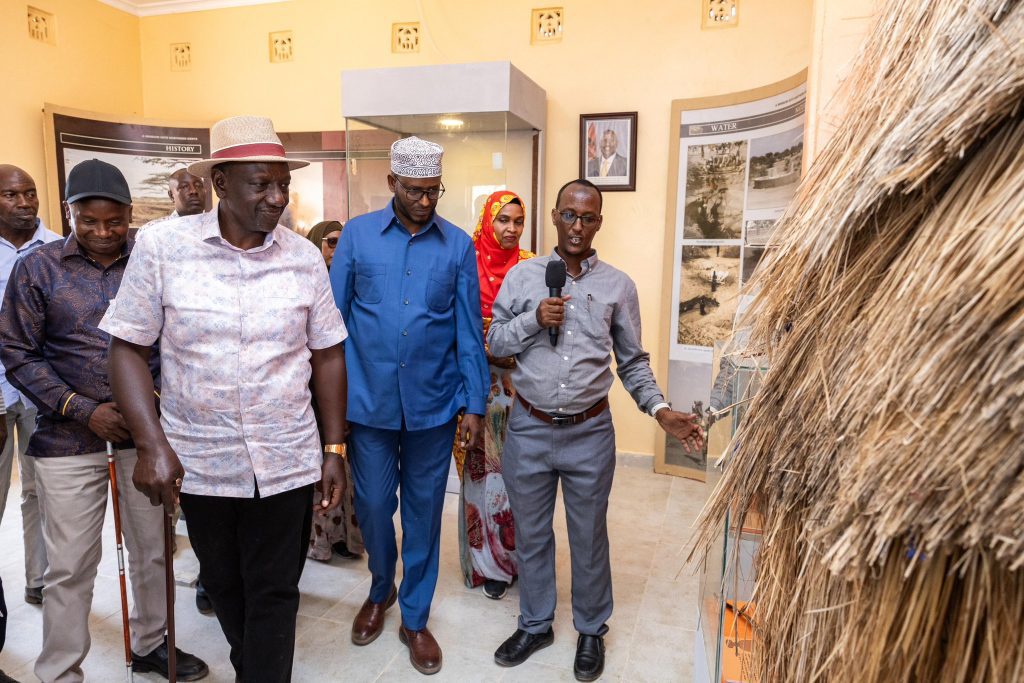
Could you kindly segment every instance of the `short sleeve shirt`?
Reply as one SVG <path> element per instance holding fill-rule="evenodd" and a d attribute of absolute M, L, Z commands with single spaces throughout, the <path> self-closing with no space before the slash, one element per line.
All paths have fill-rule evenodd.
<path fill-rule="evenodd" d="M 186 472 L 182 492 L 200 495 L 238 497 L 267 496 L 305 486 L 320 479 L 322 453 L 310 399 L 311 351 L 339 344 L 347 337 L 346 327 L 335 305 L 322 255 L 309 241 L 280 225 L 268 234 L 263 245 L 244 251 L 222 239 L 216 211 L 180 218 L 140 235 L 117 296 L 99 328 L 127 342 L 147 346 L 159 340 L 162 375 L 161 423 Z"/>

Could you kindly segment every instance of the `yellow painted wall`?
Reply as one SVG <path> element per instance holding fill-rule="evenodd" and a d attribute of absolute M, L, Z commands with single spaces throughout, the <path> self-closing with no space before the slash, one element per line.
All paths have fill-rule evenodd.
<path fill-rule="evenodd" d="M 44 160 L 42 107 L 46 102 L 87 110 L 140 115 L 142 111 L 142 78 L 141 74 L 139 18 L 92 0 L 33 0 L 31 4 L 56 16 L 56 46 L 29 39 L 27 30 L 26 1 L 0 0 L 0 58 L 5 74 L 0 119 L 0 163 L 11 163 L 21 167 L 34 177 L 41 195 L 41 216 L 52 227 L 57 217 L 48 217 Z"/>
<path fill-rule="evenodd" d="M 579 114 L 638 110 L 638 191 L 606 194 L 604 226 L 595 243 L 601 255 L 636 279 L 640 294 L 646 344 L 655 357 L 663 351 L 660 297 L 673 295 L 662 291 L 662 257 L 668 164 L 670 100 L 749 89 L 783 79 L 809 66 L 813 0 L 744 1 L 738 29 L 700 31 L 699 0 L 564 0 L 564 38 L 559 44 L 529 45 L 530 8 L 549 5 L 532 0 L 481 2 L 477 0 L 291 0 L 277 4 L 141 18 L 144 115 L 165 119 L 210 120 L 243 113 L 270 115 L 280 130 L 338 129 L 342 126 L 340 76 L 342 69 L 500 60 L 509 60 L 548 92 L 548 111 L 545 204 L 550 209 L 558 186 L 577 176 Z M 617 382 L 612 397 L 621 451 L 653 454 L 657 428 L 652 420 L 640 414 Z M 390 52 L 391 23 L 419 20 L 426 30 L 418 55 L 395 55 Z M 268 60 L 268 32 L 294 30 L 295 61 L 272 65 Z M 170 72 L 170 43 L 191 42 L 194 63 L 190 72 Z M 544 244 L 554 245 L 554 229 L 548 224 Z"/>
<path fill-rule="evenodd" d="M 871 26 L 877 8 L 878 0 L 814 0 L 814 10 L 812 54 L 809 68 L 808 107 L 809 125 L 806 130 L 804 154 L 805 169 L 827 143 L 842 118 L 845 109 L 843 100 L 837 93 Z"/>

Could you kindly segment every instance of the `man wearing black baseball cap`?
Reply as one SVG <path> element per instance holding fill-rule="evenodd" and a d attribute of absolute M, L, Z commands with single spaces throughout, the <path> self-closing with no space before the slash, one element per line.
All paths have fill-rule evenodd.
<path fill-rule="evenodd" d="M 83 681 L 82 663 L 90 647 L 88 620 L 101 549 L 101 539 L 107 496 L 106 442 L 117 444 L 120 506 L 135 605 L 130 618 L 133 670 L 168 675 L 161 510 L 130 485 L 137 457 L 127 425 L 112 397 L 107 371 L 108 336 L 97 325 L 115 299 L 134 243 L 127 236 L 132 214 L 130 190 L 122 173 L 113 165 L 94 159 L 77 164 L 67 176 L 65 210 L 72 232 L 67 239 L 37 248 L 17 261 L 0 310 L 0 355 L 11 382 L 39 408 L 38 425 L 29 442 L 27 455 L 34 458 L 43 512 L 44 537 L 50 564 L 44 578 L 43 647 L 34 667 L 41 681 Z M 192 681 L 207 676 L 208 666 L 193 655 L 177 651 L 177 680 Z M 159 375 L 158 357 L 154 354 L 149 364 L 155 379 Z"/>

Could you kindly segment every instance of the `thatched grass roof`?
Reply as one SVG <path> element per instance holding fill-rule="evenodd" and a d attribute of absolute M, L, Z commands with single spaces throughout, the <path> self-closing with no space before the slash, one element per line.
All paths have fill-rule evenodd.
<path fill-rule="evenodd" d="M 1024 2 L 1007 0 L 897 0 L 886 4 L 843 92 L 849 113 L 827 148 L 809 170 L 754 279 L 761 293 L 749 310 L 752 347 L 770 360 L 770 370 L 734 441 L 735 455 L 703 518 L 702 539 L 707 542 L 727 508 L 742 515 L 759 508 L 766 524 L 756 592 L 761 681 L 1024 681 L 1024 111 Z"/>

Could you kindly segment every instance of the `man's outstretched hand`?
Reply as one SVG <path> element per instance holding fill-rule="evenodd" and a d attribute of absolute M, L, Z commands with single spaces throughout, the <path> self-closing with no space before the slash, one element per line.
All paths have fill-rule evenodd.
<path fill-rule="evenodd" d="M 689 453 L 698 453 L 704 448 L 704 436 L 703 431 L 699 425 L 699 416 L 675 411 L 668 408 L 663 408 L 657 412 L 655 417 L 662 429 L 667 433 L 678 440 Z"/>

